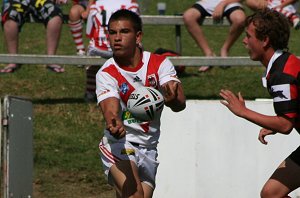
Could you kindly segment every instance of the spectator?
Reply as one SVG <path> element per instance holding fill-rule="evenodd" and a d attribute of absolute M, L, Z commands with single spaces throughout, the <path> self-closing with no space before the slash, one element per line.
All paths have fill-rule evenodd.
<path fill-rule="evenodd" d="M 81 56 L 86 55 L 86 51 L 83 38 L 83 20 L 87 19 L 89 12 L 91 4 L 94 3 L 94 0 L 75 0 L 73 1 L 73 5 L 71 8 L 69 12 L 69 20 L 68 22 L 73 39 L 76 46 L 77 54 L 77 55 Z"/>
<path fill-rule="evenodd" d="M 97 0 L 91 7 L 87 22 L 87 26 L 86 31 L 87 35 L 90 39 L 89 45 L 87 51 L 87 55 L 92 56 L 100 56 L 104 58 L 110 58 L 112 55 L 112 53 L 108 39 L 108 35 L 107 24 L 111 14 L 120 9 L 127 9 L 137 13 L 139 13 L 139 7 L 135 0 L 114 0 L 114 3 L 108 0 Z M 86 88 L 84 96 L 86 102 L 95 102 L 96 100 L 95 90 L 96 88 L 95 76 L 100 67 L 101 66 L 95 65 L 87 67 L 86 74 Z"/>
<path fill-rule="evenodd" d="M 243 31 L 244 21 L 246 17 L 241 4 L 240 5 L 240 0 L 213 0 L 205 1 L 197 1 L 192 7 L 185 11 L 183 18 L 187 29 L 197 44 L 202 50 L 205 56 L 211 57 L 216 55 L 209 46 L 209 45 L 199 24 L 199 21 L 203 20 L 207 16 L 212 16 L 214 21 L 220 21 L 225 15 L 231 23 L 231 26 L 227 37 L 220 51 L 220 57 L 227 57 L 230 49 L 234 43 L 238 38 Z M 211 68 L 210 66 L 203 66 L 199 68 L 199 72 L 204 72 Z"/>
<path fill-rule="evenodd" d="M 110 58 L 101 68 L 96 75 L 97 83 L 97 95 L 98 103 L 102 111 L 106 124 L 104 135 L 99 145 L 104 170 L 108 180 L 109 184 L 113 185 L 116 191 L 117 197 L 140 197 L 151 198 L 155 187 L 155 179 L 158 165 L 157 156 L 157 147 L 160 131 L 160 115 L 151 121 L 146 121 L 142 122 L 134 118 L 127 109 L 126 104 L 130 94 L 138 87 L 145 86 L 152 86 L 157 89 L 161 89 L 164 96 L 165 105 L 169 107 L 176 112 L 183 110 L 185 107 L 185 98 L 181 84 L 176 75 L 175 69 L 171 62 L 163 56 L 150 53 L 142 50 L 140 46 L 142 38 L 142 24 L 141 19 L 138 15 L 131 11 L 122 9 L 114 13 L 109 20 L 108 26 L 109 38 L 113 53 L 113 58 Z"/>
<path fill-rule="evenodd" d="M 9 54 L 18 54 L 19 33 L 25 21 L 25 17 L 30 13 L 36 18 L 44 23 L 46 29 L 47 55 L 55 55 L 58 45 L 63 21 L 63 17 L 62 13 L 60 9 L 52 0 L 38 1 L 32 0 L 28 1 L 14 0 L 6 0 L 3 2 L 2 13 L 2 22 L 7 49 Z M 0 70 L 0 73 L 12 73 L 21 67 L 21 64 L 10 63 L 4 68 Z M 64 72 L 64 68 L 58 65 L 52 64 L 45 67 L 53 72 L 60 73 Z M 58 0 L 57 3 L 63 3 L 63 0 Z"/>
<path fill-rule="evenodd" d="M 267 7 L 271 9 L 273 9 L 281 13 L 286 17 L 287 17 L 290 22 L 295 29 L 298 30 L 300 27 L 300 18 L 297 13 L 299 7 L 299 3 L 298 0 L 258 0 L 260 1 L 254 0 L 247 0 L 245 4 L 253 10 L 255 10 L 262 9 Z"/>
<path fill-rule="evenodd" d="M 300 61 L 296 56 L 288 52 L 288 47 L 290 32 L 288 21 L 283 15 L 273 10 L 267 9 L 257 11 L 246 19 L 246 35 L 243 41 L 251 59 L 256 61 L 260 61 L 267 70 L 263 79 L 263 84 L 267 89 L 270 95 L 273 99 L 273 105 L 276 115 L 265 115 L 247 108 L 244 100 L 241 94 L 236 95 L 229 90 L 221 90 L 220 94 L 223 99 L 221 103 L 227 107 L 230 111 L 236 115 L 262 127 L 259 133 L 258 138 L 261 143 L 267 144 L 266 137 L 271 135 L 280 134 L 289 135 L 294 128 L 300 133 L 300 112 L 299 108 L 300 96 L 299 90 Z M 284 160 L 280 164 L 265 184 L 261 192 L 261 198 L 287 198 L 289 193 L 300 187 L 300 146 Z"/>

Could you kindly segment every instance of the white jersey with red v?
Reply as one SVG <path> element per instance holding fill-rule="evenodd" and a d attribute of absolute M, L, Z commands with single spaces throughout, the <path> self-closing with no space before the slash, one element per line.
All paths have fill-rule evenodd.
<path fill-rule="evenodd" d="M 160 132 L 160 119 L 159 117 L 149 122 L 136 122 L 132 120 L 126 106 L 130 94 L 137 88 L 141 86 L 147 86 L 157 88 L 167 82 L 172 80 L 180 82 L 176 75 L 175 68 L 171 62 L 163 56 L 149 53 L 151 52 L 142 52 L 142 60 L 136 68 L 131 68 L 124 66 L 120 66 L 115 62 L 113 58 L 109 59 L 98 72 L 96 76 L 96 91 L 98 102 L 110 97 L 115 97 L 120 99 L 121 110 L 119 113 L 127 132 L 126 139 L 129 141 L 135 142 L 146 145 L 157 145 Z"/>

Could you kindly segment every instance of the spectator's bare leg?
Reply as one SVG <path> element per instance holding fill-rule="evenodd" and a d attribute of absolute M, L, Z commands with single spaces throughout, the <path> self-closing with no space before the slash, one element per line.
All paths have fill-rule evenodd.
<path fill-rule="evenodd" d="M 47 43 L 47 54 L 50 55 L 55 55 L 59 42 L 62 26 L 63 21 L 62 20 L 59 16 L 56 16 L 50 20 L 47 25 L 46 41 Z"/>
<path fill-rule="evenodd" d="M 196 9 L 194 8 L 190 8 L 184 13 L 183 17 L 185 25 L 188 31 L 197 44 L 202 50 L 205 56 L 214 56 L 214 53 L 210 47 L 198 22 L 198 21 L 201 17 L 201 13 Z M 202 66 L 199 68 L 199 72 L 203 72 L 207 71 L 210 67 L 211 66 Z"/>
<path fill-rule="evenodd" d="M 205 56 L 213 56 L 214 53 L 213 52 L 209 46 L 207 41 L 201 28 L 198 22 L 201 16 L 200 12 L 196 9 L 194 8 L 190 8 L 184 13 L 183 17 L 185 25 L 188 31 L 196 42 L 197 44 L 202 50 Z"/>
<path fill-rule="evenodd" d="M 244 30 L 244 22 L 246 17 L 244 12 L 241 10 L 236 10 L 231 13 L 229 18 L 232 23 L 230 28 L 229 33 L 221 49 L 220 54 L 221 57 L 227 57 L 230 49 L 234 43 L 239 37 Z"/>
<path fill-rule="evenodd" d="M 47 25 L 46 35 L 47 49 L 47 54 L 50 55 L 55 55 L 58 47 L 60 37 L 62 26 L 63 21 L 62 20 L 59 16 L 56 16 L 50 20 Z M 49 65 L 47 65 L 47 69 L 49 69 L 49 70 L 57 73 L 61 73 L 64 72 L 64 68 L 59 65 L 53 64 Z"/>
<path fill-rule="evenodd" d="M 15 21 L 11 20 L 7 20 L 4 24 L 4 33 L 6 44 L 7 50 L 9 54 L 17 54 L 18 52 L 18 43 L 19 39 L 18 34 L 19 34 L 18 25 Z M 15 63 L 11 63 L 6 66 L 8 67 L 15 67 L 16 65 Z"/>

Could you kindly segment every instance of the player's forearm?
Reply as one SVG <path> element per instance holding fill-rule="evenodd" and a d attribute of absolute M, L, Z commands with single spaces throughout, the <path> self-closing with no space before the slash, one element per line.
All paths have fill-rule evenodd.
<path fill-rule="evenodd" d="M 280 133 L 284 134 L 288 134 L 292 131 L 293 127 L 293 122 L 290 120 L 284 117 L 280 116 L 270 116 L 261 114 L 246 108 L 240 116 L 241 117 L 264 128 Z"/>
<path fill-rule="evenodd" d="M 116 119 L 118 117 L 119 107 L 119 100 L 116 98 L 111 97 L 113 98 L 108 98 L 100 102 L 100 107 L 103 115 L 106 121 L 106 124 L 111 124 L 111 120 Z"/>

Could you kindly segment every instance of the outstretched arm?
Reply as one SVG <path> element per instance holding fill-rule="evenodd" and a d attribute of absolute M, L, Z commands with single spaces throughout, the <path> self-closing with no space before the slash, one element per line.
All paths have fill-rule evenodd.
<path fill-rule="evenodd" d="M 108 98 L 100 102 L 100 107 L 101 109 L 106 122 L 106 126 L 107 130 L 109 130 L 111 135 L 118 139 L 119 139 L 125 136 L 126 132 L 121 119 L 120 119 L 118 115 L 119 109 L 119 99 L 112 97 L 110 98 Z"/>
<path fill-rule="evenodd" d="M 173 81 L 166 82 L 165 84 L 161 85 L 161 90 L 163 94 L 165 102 L 165 105 L 171 108 L 173 110 L 171 111 L 178 112 L 184 110 L 186 106 L 186 101 L 185 97 L 181 83 L 171 80 Z"/>
<path fill-rule="evenodd" d="M 294 123 L 294 120 L 283 116 L 275 115 L 277 116 L 272 116 L 264 115 L 249 109 L 245 106 L 245 102 L 241 94 L 242 93 L 238 93 L 238 97 L 229 90 L 223 90 L 223 88 L 220 92 L 220 96 L 225 100 L 221 100 L 221 103 L 227 107 L 230 111 L 236 115 L 245 119 L 262 127 L 271 131 L 280 133 L 284 134 L 288 134 L 292 131 Z"/>

